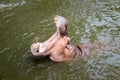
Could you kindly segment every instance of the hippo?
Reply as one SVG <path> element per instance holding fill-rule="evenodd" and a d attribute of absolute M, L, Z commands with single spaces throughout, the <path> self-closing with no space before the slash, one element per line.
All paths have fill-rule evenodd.
<path fill-rule="evenodd" d="M 38 37 L 36 37 L 34 43 L 31 45 L 30 50 L 31 48 L 31 53 L 35 56 L 49 56 L 50 59 L 55 62 L 60 62 L 72 60 L 72 59 L 80 57 L 80 56 L 89 55 L 91 51 L 96 49 L 100 47 L 99 46 L 95 44 L 93 45 L 76 45 L 72 43 L 69 36 L 68 35 L 67 29 L 68 25 L 68 22 L 64 17 L 56 15 L 54 18 L 54 22 L 56 25 L 57 30 L 56 31 L 49 39 L 43 42 L 42 43 L 38 42 Z"/>

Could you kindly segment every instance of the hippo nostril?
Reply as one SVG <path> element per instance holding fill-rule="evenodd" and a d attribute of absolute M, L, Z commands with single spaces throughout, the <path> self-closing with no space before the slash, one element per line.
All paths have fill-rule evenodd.
<path fill-rule="evenodd" d="M 36 51 L 39 52 L 39 50 Z"/>

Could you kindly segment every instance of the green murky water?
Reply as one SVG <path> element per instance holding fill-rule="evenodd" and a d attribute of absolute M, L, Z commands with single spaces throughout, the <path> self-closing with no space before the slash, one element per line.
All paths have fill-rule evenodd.
<path fill-rule="evenodd" d="M 120 78 L 120 0 L 4 0 L 0 1 L 0 80 L 119 80 Z M 29 47 L 33 42 L 34 37 L 37 35 L 39 36 L 39 41 L 41 42 L 47 39 L 54 33 L 56 29 L 54 24 L 53 23 L 53 17 L 56 15 L 60 15 L 66 17 L 69 22 L 69 24 L 68 31 L 73 43 L 79 44 L 82 43 L 89 43 L 97 41 L 100 42 L 104 42 L 108 43 L 100 52 L 90 56 L 80 58 L 80 59 L 69 61 L 70 62 L 56 63 L 52 62 L 49 58 L 43 57 L 34 57 L 31 55 Z"/>

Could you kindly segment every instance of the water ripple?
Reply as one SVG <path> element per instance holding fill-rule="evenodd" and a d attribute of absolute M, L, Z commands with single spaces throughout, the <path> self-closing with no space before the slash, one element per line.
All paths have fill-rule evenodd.
<path fill-rule="evenodd" d="M 0 53 L 3 53 L 11 48 L 7 47 L 3 49 L 0 51 Z"/>
<path fill-rule="evenodd" d="M 8 4 L 0 3 L 0 11 L 3 11 L 4 9 L 8 9 L 8 10 L 13 8 L 17 6 L 21 6 L 25 4 L 27 2 L 24 0 L 20 1 L 22 2 L 10 3 Z"/>

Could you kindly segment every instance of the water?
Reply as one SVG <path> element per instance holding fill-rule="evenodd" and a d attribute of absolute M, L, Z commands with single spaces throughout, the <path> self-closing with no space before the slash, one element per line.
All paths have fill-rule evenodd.
<path fill-rule="evenodd" d="M 119 80 L 120 78 L 120 22 L 120 0 L 48 0 L 2 0 L 4 1 L 0 1 L 0 80 Z M 31 55 L 29 47 L 33 42 L 34 37 L 38 35 L 39 37 L 39 41 L 41 42 L 47 39 L 54 33 L 56 29 L 54 24 L 53 23 L 53 17 L 56 15 L 61 15 L 65 17 L 66 17 L 69 22 L 68 32 L 70 37 L 71 37 L 72 42 L 78 44 L 84 44 L 91 43 L 96 41 L 99 42 L 103 42 L 107 45 L 103 47 L 100 52 L 93 54 L 89 56 L 82 57 L 76 60 L 76 59 L 68 62 L 56 63 L 52 62 L 48 57 L 34 57 Z"/>

